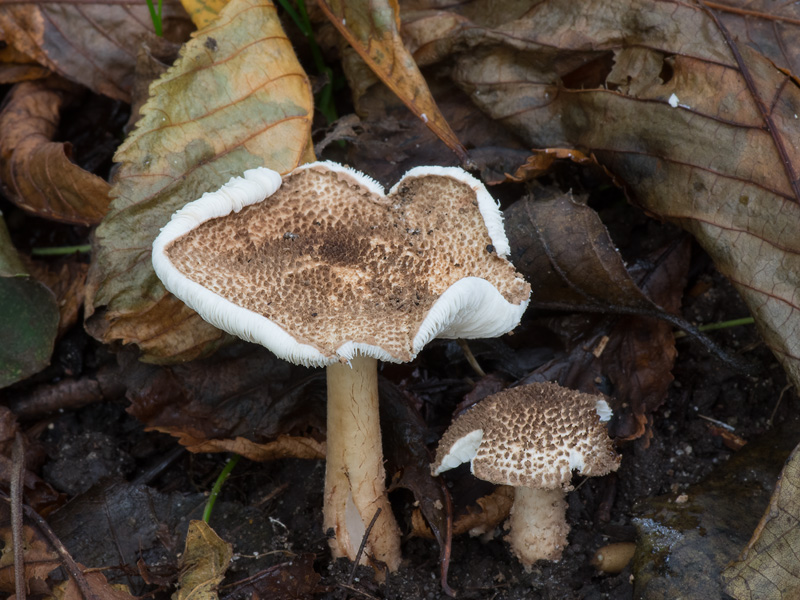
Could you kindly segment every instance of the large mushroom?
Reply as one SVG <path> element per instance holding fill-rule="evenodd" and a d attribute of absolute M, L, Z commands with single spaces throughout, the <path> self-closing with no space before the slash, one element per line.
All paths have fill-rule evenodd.
<path fill-rule="evenodd" d="M 498 206 L 480 182 L 459 168 L 422 167 L 411 170 L 385 195 L 382 186 L 363 174 L 332 162 L 306 164 L 282 178 L 267 168 L 252 169 L 176 212 L 153 244 L 153 267 L 166 288 L 214 325 L 241 338 L 264 345 L 281 358 L 305 366 L 327 366 L 328 389 L 327 458 L 324 506 L 324 528 L 333 531 L 332 554 L 354 560 L 368 524 L 381 509 L 367 542 L 366 553 L 395 571 L 400 561 L 400 535 L 386 495 L 377 396 L 377 361 L 410 362 L 432 338 L 498 337 L 516 326 L 528 303 L 530 288 L 508 261 L 509 248 Z"/>
<path fill-rule="evenodd" d="M 570 490 L 573 470 L 584 476 L 601 476 L 617 469 L 620 461 L 604 426 L 611 416 L 611 411 L 603 396 L 580 393 L 549 381 L 510 388 L 486 398 L 455 419 L 439 442 L 431 473 L 438 475 L 465 462 L 470 462 L 472 473 L 478 478 L 495 484 L 515 486 L 514 501 L 507 525 L 510 533 L 506 538 L 515 554 L 528 570 L 536 560 L 559 560 L 566 545 L 569 528 L 565 516 L 566 510 L 565 493 Z"/>

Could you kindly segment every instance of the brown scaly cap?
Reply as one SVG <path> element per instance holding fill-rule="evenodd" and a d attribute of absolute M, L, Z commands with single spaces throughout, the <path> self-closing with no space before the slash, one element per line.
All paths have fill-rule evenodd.
<path fill-rule="evenodd" d="M 498 256 L 498 238 L 507 246 L 499 211 L 481 183 L 459 169 L 413 170 L 385 197 L 379 185 L 362 175 L 331 163 L 316 163 L 288 174 L 269 197 L 219 218 L 208 219 L 176 239 L 157 242 L 154 264 L 167 288 L 217 326 L 246 339 L 261 342 L 283 358 L 309 365 L 323 365 L 361 353 L 385 360 L 408 361 L 433 337 L 493 337 L 514 328 L 527 304 L 530 288 L 504 256 Z M 183 278 L 213 293 L 210 310 L 183 291 Z M 239 309 L 235 320 L 222 312 L 228 304 Z M 447 291 L 455 301 L 436 304 Z M 484 220 L 488 203 L 497 216 Z M 179 272 L 170 278 L 161 275 L 166 270 Z M 502 315 L 497 323 L 488 324 L 495 315 Z M 253 333 L 266 323 L 266 333 Z M 489 292 L 472 294 L 473 288 Z"/>
<path fill-rule="evenodd" d="M 511 388 L 489 397 L 455 420 L 440 441 L 432 471 L 438 473 L 454 466 L 453 458 L 447 458 L 453 447 L 464 447 L 456 442 L 472 435 L 473 445 L 480 443 L 473 455 L 465 457 L 465 450 L 460 451 L 462 462 L 471 459 L 472 471 L 476 477 L 493 483 L 547 489 L 569 489 L 573 469 L 586 476 L 600 476 L 617 469 L 620 461 L 598 412 L 598 405 L 608 408 L 601 396 L 580 393 L 549 382 Z"/>

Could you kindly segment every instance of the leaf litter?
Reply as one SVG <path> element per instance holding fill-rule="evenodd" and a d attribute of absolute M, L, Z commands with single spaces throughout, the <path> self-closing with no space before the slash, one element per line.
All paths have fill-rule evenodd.
<path fill-rule="evenodd" d="M 84 9 L 14 4 L 0 15 L 2 37 L 17 53 L 0 55 L 4 81 L 17 82 L 5 98 L 0 171 L 11 234 L 0 250 L 12 263 L 44 235 L 62 236 L 36 219 L 95 225 L 87 282 L 85 261 L 17 268 L 0 282 L 53 289 L 59 301 L 30 298 L 5 315 L 44 308 L 60 328 L 31 346 L 38 360 L 6 382 L 10 406 L 28 408 L 25 424 L 40 458 L 25 465 L 25 500 L 63 525 L 77 509 L 87 515 L 72 535 L 62 527 L 57 533 L 80 556 L 96 545 L 93 534 L 119 539 L 121 522 L 102 530 L 92 523 L 111 507 L 108 483 L 96 480 L 89 457 L 62 448 L 91 439 L 114 445 L 146 482 L 116 490 L 152 507 L 159 488 L 174 490 L 150 516 L 149 556 L 111 549 L 88 564 L 118 567 L 107 576 L 96 573 L 60 584 L 47 572 L 37 573 L 35 588 L 63 598 L 130 593 L 108 585 L 116 578 L 141 594 L 149 581 L 161 595 L 178 577 L 177 561 L 188 517 L 202 502 L 177 510 L 194 489 L 208 489 L 220 462 L 210 453 L 235 451 L 267 464 L 242 466 L 248 474 L 232 478 L 218 511 L 224 539 L 241 542 L 246 527 L 271 549 L 243 569 L 235 559 L 224 581 L 220 567 L 203 577 L 211 594 L 283 597 L 343 597 L 350 590 L 375 597 L 436 597 L 455 587 L 463 597 L 525 597 L 546 589 L 562 597 L 657 597 L 658 579 L 632 590 L 629 577 L 647 573 L 647 560 L 598 581 L 586 566 L 593 550 L 611 541 L 638 541 L 641 558 L 646 538 L 632 528 L 633 501 L 671 490 L 670 503 L 715 489 L 700 479 L 734 454 L 700 417 L 712 417 L 748 441 L 796 412 L 797 393 L 782 393 L 783 376 L 763 347 L 765 343 L 795 385 L 798 380 L 797 235 L 799 175 L 793 140 L 797 129 L 794 8 L 711 3 L 696 5 L 583 0 L 582 5 L 468 2 L 453 6 L 416 2 L 397 4 L 323 3 L 320 11 L 344 37 L 325 46 L 329 61 L 342 60 L 360 119 L 344 129 L 349 145 L 326 144 L 322 157 L 344 160 L 388 182 L 415 164 L 464 162 L 480 171 L 504 206 L 516 263 L 537 290 L 533 308 L 513 337 L 472 345 L 488 377 L 477 381 L 456 343 L 436 343 L 411 366 L 385 368 L 383 427 L 396 508 L 418 536 L 405 540 L 406 566 L 380 588 L 368 573 L 340 563 L 316 564 L 305 552 L 328 555 L 318 521 L 324 429 L 318 374 L 281 365 L 262 350 L 231 342 L 165 293 L 149 265 L 149 244 L 175 208 L 251 166 L 266 165 L 283 172 L 313 158 L 311 90 L 274 5 L 256 0 L 233 0 L 187 40 L 187 16 L 176 3 L 166 3 L 168 37 L 183 48 L 167 72 L 141 68 L 169 49 L 154 38 L 143 6 L 93 4 Z M 456 410 L 503 385 L 545 379 L 608 394 L 616 415 L 611 427 L 626 458 L 617 476 L 583 484 L 570 497 L 571 542 L 560 564 L 542 564 L 529 576 L 509 559 L 498 529 L 507 509 L 503 491 L 481 486 L 464 470 L 436 482 L 425 471 L 426 454 Z M 56 132 L 66 97 L 82 87 L 124 102 L 148 84 L 156 72 L 134 130 L 119 147 L 109 197 L 105 180 L 77 166 Z M 764 518 L 741 560 L 725 572 L 735 598 L 763 588 L 759 573 L 776 565 L 791 573 L 797 564 L 775 545 L 797 514 L 790 462 L 771 503 L 785 519 Z M 739 316 L 749 310 L 759 330 L 716 334 L 725 351 L 763 366 L 754 378 L 722 362 L 715 347 L 674 340 L 674 316 L 704 322 Z M 73 489 L 71 504 L 36 473 L 49 473 L 62 457 L 88 486 Z M 724 556 L 735 556 L 752 523 L 735 517 L 737 535 L 723 536 Z M 620 207 L 614 184 L 645 212 Z M 769 584 L 789 594 L 795 582 L 775 576 Z M 43 79 L 30 60 L 70 82 Z M 98 384 L 100 369 L 116 374 L 116 385 Z M 10 451 L 4 446 L 1 474 L 9 482 Z M 86 321 L 76 324 L 75 313 L 86 294 Z M 649 215 L 691 233 L 696 245 L 674 227 L 656 224 Z M 711 492 L 701 507 L 711 513 L 718 499 Z M 716 576 L 703 596 L 722 594 Z M 32 126 L 34 145 L 15 141 Z M 449 536 L 466 528 L 484 539 Z M 755 502 L 746 509 L 750 517 L 766 507 Z M 71 342 L 86 331 L 97 341 Z M 423 538 L 430 527 L 439 549 Z M 321 43 L 327 26 L 316 20 Z M 0 525 L 6 548 L 11 530 Z M 669 578 L 691 578 L 690 568 Z M 193 453 L 174 452 L 178 442 Z"/>

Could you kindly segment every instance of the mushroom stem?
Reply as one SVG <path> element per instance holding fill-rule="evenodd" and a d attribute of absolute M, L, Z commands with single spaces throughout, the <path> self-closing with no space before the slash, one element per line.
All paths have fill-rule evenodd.
<path fill-rule="evenodd" d="M 378 403 L 377 359 L 370 357 L 356 356 L 347 364 L 338 363 L 327 366 L 328 403 L 327 412 L 327 454 L 323 521 L 325 531 L 333 530 L 334 536 L 329 542 L 334 557 L 347 557 L 354 561 L 367 526 L 380 508 L 381 511 L 370 533 L 362 563 L 366 563 L 368 554 L 386 564 L 390 571 L 396 570 L 400 562 L 400 533 L 386 494 Z"/>
<path fill-rule="evenodd" d="M 562 489 L 537 489 L 518 486 L 515 490 L 514 500 L 507 526 L 511 531 L 506 538 L 515 554 L 528 571 L 536 560 L 547 560 L 556 561 L 560 559 L 563 550 L 567 543 L 567 535 L 570 529 L 565 517 L 567 506 Z"/>

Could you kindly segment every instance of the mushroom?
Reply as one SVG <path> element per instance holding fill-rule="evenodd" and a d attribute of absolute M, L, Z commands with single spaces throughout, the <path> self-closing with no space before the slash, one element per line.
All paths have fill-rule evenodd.
<path fill-rule="evenodd" d="M 515 554 L 528 571 L 536 560 L 560 560 L 569 529 L 565 516 L 566 508 L 565 493 L 572 489 L 570 483 L 573 469 L 585 476 L 599 476 L 617 470 L 620 460 L 607 433 L 605 424 L 611 417 L 611 409 L 601 396 L 581 393 L 550 382 L 542 382 L 508 389 L 486 398 L 455 419 L 440 440 L 431 470 L 434 476 L 468 461 L 475 476 L 490 483 L 515 486 L 514 501 L 506 527 L 511 531 L 506 538 Z"/>
<path fill-rule="evenodd" d="M 385 195 L 381 185 L 363 174 L 331 162 L 305 164 L 284 177 L 266 168 L 252 169 L 176 212 L 153 244 L 153 267 L 166 288 L 212 324 L 243 339 L 261 344 L 281 358 L 305 366 L 327 366 L 328 393 L 327 456 L 323 519 L 325 531 L 334 531 L 330 543 L 334 555 L 355 558 L 369 523 L 377 515 L 365 552 L 395 570 L 400 562 L 400 535 L 386 494 L 377 397 L 377 361 L 408 362 L 433 338 L 497 337 L 515 328 L 528 303 L 530 288 L 508 261 L 509 248 L 498 206 L 480 182 L 459 168 L 421 167 L 411 170 Z"/>

